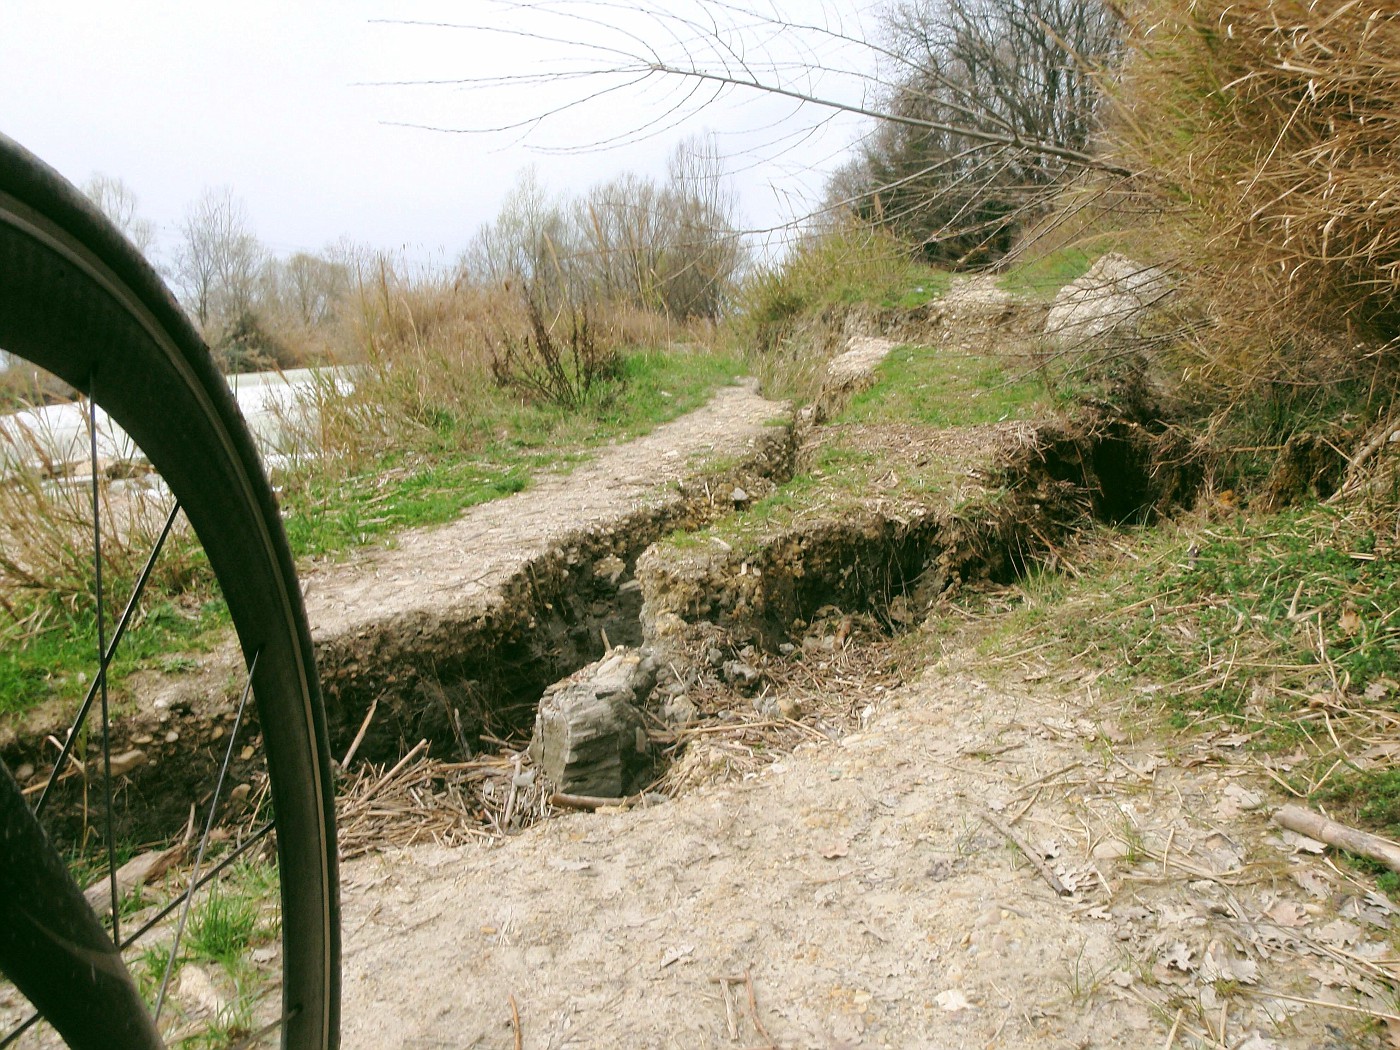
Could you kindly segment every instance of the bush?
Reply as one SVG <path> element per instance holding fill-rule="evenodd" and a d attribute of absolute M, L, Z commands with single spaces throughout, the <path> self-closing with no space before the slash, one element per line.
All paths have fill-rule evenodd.
<path fill-rule="evenodd" d="M 740 289 L 737 302 L 739 318 L 734 331 L 750 349 L 761 354 L 775 350 L 791 334 L 799 321 L 823 310 L 890 298 L 900 292 L 910 269 L 908 248 L 891 233 L 874 226 L 852 220 L 806 236 L 780 263 L 755 270 Z"/>
<path fill-rule="evenodd" d="M 598 344 L 585 309 L 568 306 L 552 324 L 546 323 L 536 298 L 526 290 L 523 297 L 528 329 L 523 335 L 501 332 L 490 343 L 492 377 L 499 387 L 520 392 L 528 399 L 572 409 L 582 407 L 603 384 L 619 380 L 622 375 L 620 357 L 615 348 Z M 555 330 L 566 329 L 563 339 Z"/>

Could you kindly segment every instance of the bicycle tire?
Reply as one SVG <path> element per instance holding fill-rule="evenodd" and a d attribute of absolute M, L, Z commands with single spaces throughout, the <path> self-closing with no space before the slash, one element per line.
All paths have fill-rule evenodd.
<path fill-rule="evenodd" d="M 24 148 L 0 134 L 0 347 L 51 372 L 102 407 L 137 443 L 183 508 L 222 589 L 252 681 L 270 781 L 282 902 L 283 1046 L 300 1050 L 331 1050 L 338 1045 L 340 936 L 332 771 L 312 644 L 281 519 L 250 434 L 204 342 L 152 268 L 76 189 Z M 113 1047 L 114 1018 L 145 1010 L 130 978 L 70 988 L 67 1006 L 50 1007 L 46 1018 L 73 1047 Z M 56 903 L 80 894 L 70 878 L 33 891 Z M 71 947 L 54 942 L 55 961 Z"/>

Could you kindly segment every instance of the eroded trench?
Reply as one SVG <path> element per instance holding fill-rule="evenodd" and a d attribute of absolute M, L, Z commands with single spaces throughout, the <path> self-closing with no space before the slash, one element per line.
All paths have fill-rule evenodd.
<path fill-rule="evenodd" d="M 582 533 L 521 566 L 491 602 L 453 615 L 399 617 L 317 644 L 333 755 L 342 757 L 358 734 L 357 760 L 392 763 L 422 740 L 436 756 L 452 761 L 528 739 L 542 694 L 553 684 L 604 656 L 606 646 L 653 646 L 659 620 L 702 628 L 705 652 L 681 653 L 673 631 L 651 702 L 674 697 L 720 642 L 726 656 L 759 650 L 786 659 L 802 659 L 801 633 L 813 618 L 832 609 L 867 616 L 890 634 L 918 625 L 940 597 L 961 586 L 1010 583 L 1044 560 L 1055 544 L 1090 522 L 1146 522 L 1192 502 L 1201 474 L 1188 457 L 1170 454 L 1157 428 L 1128 420 L 1091 417 L 1073 424 L 1040 426 L 1031 440 L 992 464 L 986 495 L 954 507 L 931 499 L 923 509 L 898 515 L 859 510 L 777 531 L 745 554 L 715 544 L 691 550 L 666 538 L 699 529 L 737 510 L 729 495 L 738 487 L 752 500 L 793 477 L 798 443 L 791 432 L 757 461 L 691 484 L 665 506 L 639 511 L 611 526 Z M 118 796 L 119 837 L 132 842 L 157 841 L 186 820 L 191 802 L 203 803 L 227 741 L 229 715 L 205 716 L 192 704 L 178 704 L 125 725 L 113 750 L 143 749 L 146 759 L 122 779 Z M 9 768 L 42 767 L 44 742 L 20 737 L 2 752 Z M 81 821 L 90 803 L 79 780 L 58 803 L 70 822 Z M 257 779 L 236 764 L 233 780 Z"/>

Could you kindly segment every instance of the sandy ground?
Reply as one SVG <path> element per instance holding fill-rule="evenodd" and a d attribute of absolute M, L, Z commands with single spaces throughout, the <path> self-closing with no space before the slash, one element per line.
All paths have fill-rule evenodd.
<path fill-rule="evenodd" d="M 1347 1008 L 1385 1005 L 1375 976 L 1390 954 L 1390 907 L 1314 852 L 1316 846 L 1267 823 L 1268 784 L 1244 767 L 1237 738 L 1158 741 L 1105 711 L 1090 684 L 1075 681 L 997 688 L 969 673 L 934 669 L 918 682 L 874 696 L 868 728 L 835 742 L 805 744 L 753 775 L 642 809 L 561 817 L 492 846 L 414 850 L 351 862 L 344 871 L 346 1048 L 864 1047 L 876 1048 L 1221 1046 L 1247 1048 L 1386 1045 Z M 1067 891 L 1062 896 L 992 821 L 1010 829 Z"/>

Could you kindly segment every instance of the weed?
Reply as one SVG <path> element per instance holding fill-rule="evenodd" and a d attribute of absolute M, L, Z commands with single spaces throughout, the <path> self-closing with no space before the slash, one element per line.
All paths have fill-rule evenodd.
<path fill-rule="evenodd" d="M 1084 958 L 1087 944 L 1081 946 L 1072 962 L 1068 964 L 1067 987 L 1071 1003 L 1078 1005 L 1087 1005 L 1103 982 L 1105 974 L 1102 968 L 1097 969 L 1088 964 Z"/>
<path fill-rule="evenodd" d="M 191 958 L 208 960 L 228 966 L 234 966 L 252 945 L 259 928 L 259 908 L 256 899 L 240 891 L 230 892 L 216 883 L 209 893 L 201 899 L 191 913 L 183 944 Z"/>
<path fill-rule="evenodd" d="M 546 323 L 538 301 L 527 290 L 522 294 L 529 331 L 519 336 L 504 331 L 489 343 L 492 377 L 499 386 L 520 391 L 529 399 L 537 399 L 568 409 L 582 408 L 605 385 L 615 383 L 623 377 L 619 355 L 615 347 L 599 345 L 584 308 L 566 307 L 567 318 L 556 318 L 553 324 Z M 565 329 L 564 344 L 556 329 L 561 327 Z"/>

